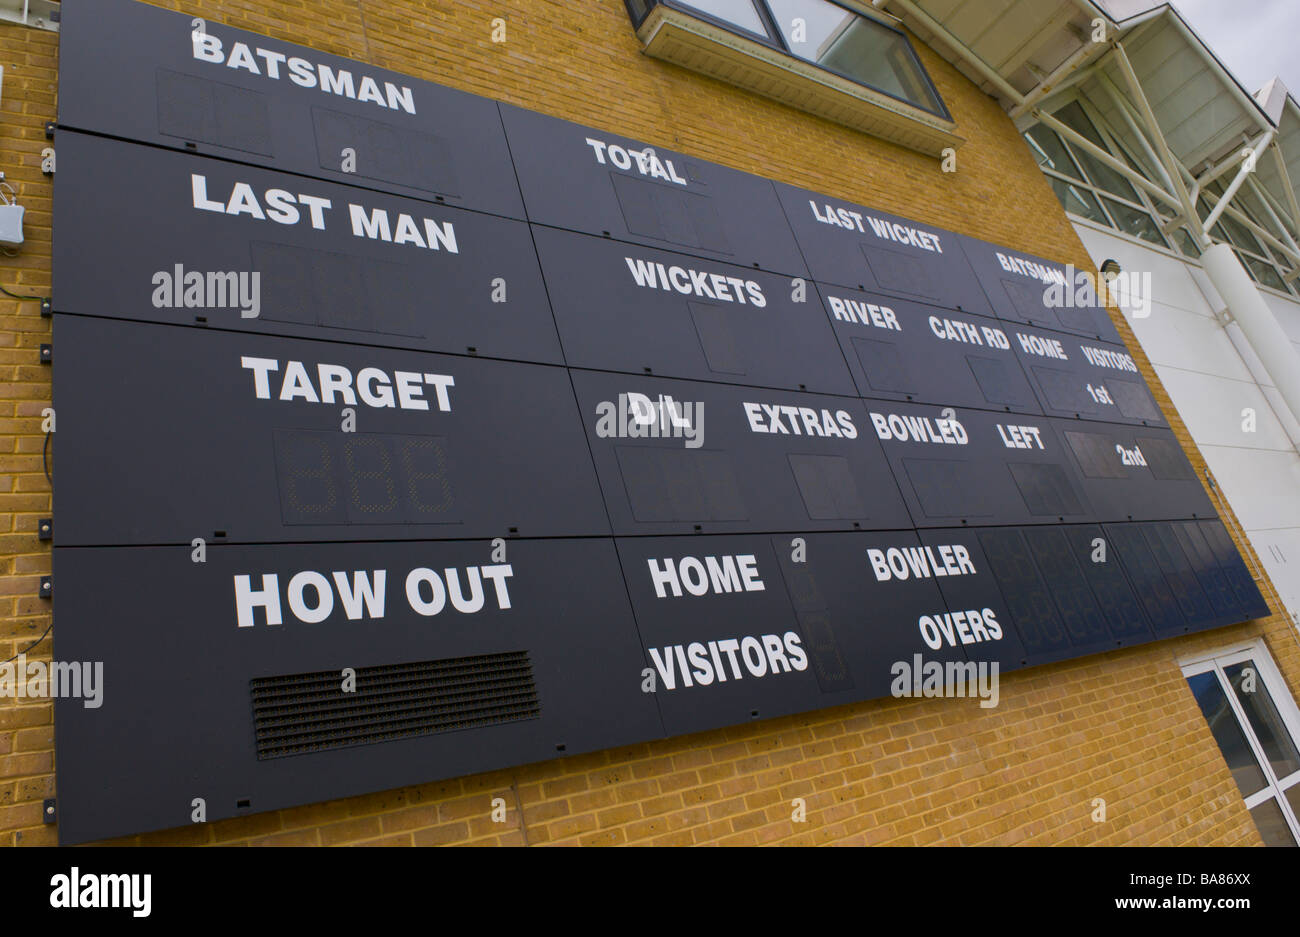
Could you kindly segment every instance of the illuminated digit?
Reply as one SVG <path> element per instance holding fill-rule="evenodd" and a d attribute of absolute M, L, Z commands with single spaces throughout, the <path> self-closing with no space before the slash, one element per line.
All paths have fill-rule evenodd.
<path fill-rule="evenodd" d="M 358 511 L 364 514 L 382 514 L 391 511 L 397 504 L 396 492 L 391 475 L 391 460 L 388 448 L 382 440 L 371 436 L 355 436 L 344 442 L 344 455 L 352 496 L 352 506 Z M 361 480 L 381 480 L 386 492 L 386 504 L 373 504 L 364 502 L 361 497 Z M 368 449 L 377 454 L 382 463 L 382 469 L 362 469 L 357 466 L 356 453 L 358 449 Z"/>
<path fill-rule="evenodd" d="M 847 668 L 831 629 L 828 616 L 823 612 L 814 612 L 801 617 L 801 623 L 814 666 L 824 681 L 829 684 L 834 684 L 847 678 Z"/>
<path fill-rule="evenodd" d="M 806 611 L 824 609 L 825 601 L 813 575 L 806 565 L 801 564 L 787 568 L 787 582 L 791 599 L 797 611 Z"/>
<path fill-rule="evenodd" d="M 303 515 L 324 514 L 333 510 L 338 502 L 333 477 L 332 457 L 326 441 L 315 435 L 302 434 L 291 437 L 288 441 L 288 476 L 285 480 L 285 492 L 292 510 Z M 323 503 L 302 499 L 303 486 L 312 481 L 326 493 Z"/>
<path fill-rule="evenodd" d="M 447 476 L 447 462 L 445 449 L 440 439 L 425 437 L 404 437 L 401 442 L 400 453 L 401 465 L 411 503 L 419 514 L 443 514 L 452 504 L 452 492 Z M 427 464 L 427 457 L 432 456 L 433 470 L 416 469 L 416 453 L 426 457 L 421 461 Z M 429 493 L 435 496 L 426 502 L 422 496 L 425 493 L 419 485 L 424 482 L 432 482 Z"/>

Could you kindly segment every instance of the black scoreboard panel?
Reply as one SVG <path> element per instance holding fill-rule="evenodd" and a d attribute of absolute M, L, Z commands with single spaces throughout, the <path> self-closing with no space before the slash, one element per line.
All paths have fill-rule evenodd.
<path fill-rule="evenodd" d="M 893 665 L 923 652 L 925 659 L 940 662 L 965 660 L 961 646 L 932 648 L 922 643 L 918 623 L 924 616 L 936 617 L 946 612 L 936 583 L 945 575 L 962 570 L 961 557 L 943 549 L 926 551 L 914 531 L 833 533 L 801 535 L 801 549 L 788 534 L 769 537 L 811 666 L 824 695 L 851 689 L 859 700 L 889 695 Z"/>
<path fill-rule="evenodd" d="M 137 3 L 67 0 L 61 61 L 61 158 L 55 202 L 56 403 L 60 418 L 57 659 L 103 661 L 112 686 L 101 709 L 57 702 L 61 841 L 76 842 L 189 823 L 198 797 L 212 819 L 347 796 L 899 693 L 899 666 L 997 664 L 1006 671 L 1268 615 L 1261 594 L 1103 309 L 1044 303 L 1044 287 L 1071 272 L 1040 259 L 621 137 Z"/>
<path fill-rule="evenodd" d="M 947 408 L 883 401 L 867 401 L 870 433 L 879 438 L 917 528 L 1068 523 L 1094 520 L 1094 513 L 1051 422 L 1047 418 Z"/>
<path fill-rule="evenodd" d="M 60 20 L 60 125 L 165 146 L 519 218 L 523 211 L 495 101 L 210 21 L 197 28 L 192 16 L 126 0 L 65 0 Z"/>
<path fill-rule="evenodd" d="M 529 219 L 536 223 L 687 253 L 698 257 L 800 277 L 808 273 L 769 180 L 604 131 L 503 104 L 499 105 Z"/>
<path fill-rule="evenodd" d="M 1017 633 L 1025 654 L 1018 664 L 1029 665 L 1074 657 L 1150 640 L 1150 635 L 1127 582 L 1089 569 L 1091 558 L 1087 533 L 1099 530 L 1094 524 L 1081 527 L 1015 527 L 986 529 L 976 532 L 989 570 L 1001 589 L 1010 625 Z"/>
<path fill-rule="evenodd" d="M 1008 324 L 1013 347 L 1030 379 L 1044 412 L 1050 415 L 1152 426 L 1168 426 L 1131 357 L 1122 345 L 1104 343 L 1064 333 Z"/>
<path fill-rule="evenodd" d="M 536 225 L 533 232 L 567 363 L 572 366 L 850 395 L 856 392 L 830 327 L 817 307 L 815 288 L 805 283 L 797 295 L 788 277 Z"/>
<path fill-rule="evenodd" d="M 190 323 L 333 340 L 559 363 L 563 361 L 530 235 L 526 223 L 236 164 L 70 132 L 59 135 L 60 171 L 55 203 L 54 267 L 60 271 L 54 292 L 55 310 L 174 323 Z M 245 317 L 234 295 L 240 273 L 257 275 L 257 317 Z M 219 302 L 225 308 L 197 308 Z"/>
<path fill-rule="evenodd" d="M 812 275 L 818 282 L 906 298 L 973 313 L 991 315 L 992 311 L 953 233 L 780 183 L 775 186 Z"/>
<path fill-rule="evenodd" d="M 613 528 L 616 535 L 909 528 L 911 523 L 887 463 L 867 423 L 861 401 L 850 398 L 573 370 L 572 377 Z"/>
<path fill-rule="evenodd" d="M 1070 420 L 1053 420 L 1067 458 L 1076 470 L 1088 499 L 1100 521 L 1212 518 L 1217 512 L 1172 432 L 1162 428 L 1143 428 Z"/>
<path fill-rule="evenodd" d="M 768 539 L 762 535 L 620 539 L 617 545 L 638 628 L 646 647 L 646 666 L 655 671 L 655 691 L 667 734 L 676 735 L 819 708 L 827 704 L 811 667 Z"/>
<path fill-rule="evenodd" d="M 1174 525 L 1178 534 L 1194 545 L 1190 548 L 1197 558 L 1196 562 L 1209 571 L 1211 557 L 1217 565 L 1228 587 L 1235 604 L 1235 621 L 1267 617 L 1271 613 L 1245 563 L 1220 520 L 1211 519 Z M 1201 536 L 1198 541 L 1193 534 L 1198 532 Z M 1212 592 L 1219 593 L 1217 587 L 1212 587 Z"/>
<path fill-rule="evenodd" d="M 1013 348 L 1005 324 L 995 319 L 965 314 L 893 297 L 819 284 L 818 290 L 860 394 L 865 397 L 1038 414 L 1042 413 Z"/>
<path fill-rule="evenodd" d="M 920 545 L 932 554 L 959 551 L 958 574 L 945 576 L 935 580 L 943 599 L 943 614 L 931 613 L 929 621 L 917 624 L 923 646 L 918 649 L 927 656 L 950 647 L 960 647 L 970 661 L 997 662 L 1000 670 L 1013 670 L 1025 664 L 1026 650 L 1010 616 L 1011 608 L 999 588 L 1000 580 L 985 555 L 979 531 L 969 528 L 938 528 L 919 531 Z"/>
<path fill-rule="evenodd" d="M 963 235 L 957 235 L 958 240 L 997 317 L 1038 327 L 1064 331 L 1103 341 L 1119 343 L 1120 338 L 1104 306 L 1099 303 L 1093 291 L 1077 297 L 1078 283 L 1070 278 L 1079 272 L 1066 266 Z M 1060 293 L 1059 302 L 1053 302 L 1048 290 L 1054 283 Z"/>
<path fill-rule="evenodd" d="M 887 533 L 828 533 L 814 534 L 620 538 L 618 548 L 640 634 L 646 643 L 647 666 L 655 671 L 656 691 L 667 733 L 680 734 L 888 695 L 896 661 L 912 662 L 915 653 L 937 662 L 965 661 L 960 644 L 931 651 L 918 635 L 918 620 L 929 615 L 940 619 L 946 612 L 934 576 L 958 565 L 951 552 L 924 551 L 913 531 Z M 903 570 L 902 576 L 890 571 L 890 563 Z"/>
<path fill-rule="evenodd" d="M 105 550 L 59 546 L 53 560 L 58 577 L 78 587 L 59 591 L 58 660 L 105 661 L 102 706 L 87 709 L 77 698 L 56 701 L 60 841 L 72 843 L 191 823 L 194 797 L 204 799 L 208 820 L 327 800 L 663 736 L 655 696 L 641 692 L 642 652 L 611 540 L 511 540 L 502 562 L 489 541 L 211 546 L 203 563 L 192 562 L 189 546 Z M 355 671 L 354 691 L 344 692 L 345 667 Z"/>
<path fill-rule="evenodd" d="M 183 543 L 220 532 L 231 542 L 361 540 L 609 534 L 609 529 L 567 374 L 562 368 L 75 316 L 60 316 L 54 329 L 61 351 L 56 368 L 56 406 L 63 410 L 60 462 L 60 542 L 73 545 Z M 105 459 L 103 453 L 127 447 L 132 457 Z M 353 426 L 347 430 L 345 409 L 353 411 Z"/>
<path fill-rule="evenodd" d="M 1157 638 L 1208 629 L 1269 614 L 1267 607 L 1238 554 L 1234 557 L 1223 551 L 1222 539 L 1227 537 L 1219 520 L 1104 525 L 1106 541 L 1118 555 L 1152 623 Z"/>

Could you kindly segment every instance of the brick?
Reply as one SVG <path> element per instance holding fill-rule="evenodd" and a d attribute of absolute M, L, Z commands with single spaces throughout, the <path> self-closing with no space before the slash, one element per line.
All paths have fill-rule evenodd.
<path fill-rule="evenodd" d="M 381 831 L 380 822 L 376 816 L 358 818 L 326 826 L 320 829 L 321 841 L 323 845 L 332 845 L 341 844 L 361 839 L 377 837 Z"/>
<path fill-rule="evenodd" d="M 412 836 L 415 846 L 444 845 L 459 842 L 468 838 L 468 824 L 463 823 L 445 824 L 434 827 L 415 831 Z"/>

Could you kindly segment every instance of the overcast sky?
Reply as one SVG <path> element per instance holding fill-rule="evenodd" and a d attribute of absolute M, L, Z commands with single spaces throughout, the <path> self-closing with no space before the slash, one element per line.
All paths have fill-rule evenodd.
<path fill-rule="evenodd" d="M 1173 5 L 1214 53 L 1252 95 L 1271 78 L 1279 76 L 1295 97 L 1300 98 L 1300 58 L 1296 46 L 1300 33 L 1300 0 L 1173 0 Z"/>

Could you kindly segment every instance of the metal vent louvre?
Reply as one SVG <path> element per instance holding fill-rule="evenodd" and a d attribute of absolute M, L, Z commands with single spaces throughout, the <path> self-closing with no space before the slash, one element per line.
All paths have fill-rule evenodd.
<path fill-rule="evenodd" d="M 537 718 L 541 710 L 527 650 L 469 657 L 356 669 L 355 691 L 342 692 L 343 679 L 339 670 L 250 679 L 257 753 L 260 760 Z"/>

